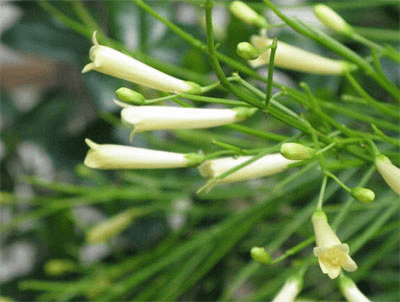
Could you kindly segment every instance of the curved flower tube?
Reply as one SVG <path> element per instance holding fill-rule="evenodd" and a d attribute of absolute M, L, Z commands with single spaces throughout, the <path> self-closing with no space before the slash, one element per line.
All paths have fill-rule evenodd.
<path fill-rule="evenodd" d="M 353 280 L 346 276 L 342 273 L 339 277 L 339 285 L 342 293 L 345 297 L 347 301 L 352 302 L 371 302 L 359 289 L 356 285 Z"/>
<path fill-rule="evenodd" d="M 316 243 L 317 247 L 314 248 L 314 255 L 318 257 L 320 267 L 323 273 L 328 275 L 331 279 L 338 277 L 342 268 L 347 271 L 354 271 L 357 269 L 357 265 L 349 255 L 349 247 L 347 244 L 343 244 L 334 232 L 328 223 L 326 215 L 323 211 L 320 210 L 315 212 L 312 217 L 312 221 L 314 229 Z"/>
<path fill-rule="evenodd" d="M 88 64 L 83 68 L 82 73 L 94 70 L 114 77 L 119 78 L 157 90 L 176 93 L 200 93 L 201 89 L 199 85 L 195 83 L 181 80 L 166 74 L 137 60 L 109 47 L 99 45 L 96 38 L 96 30 L 93 34 L 92 40 L 94 45 L 90 48 L 89 56 L 92 62 Z"/>
<path fill-rule="evenodd" d="M 139 148 L 134 147 L 108 144 L 104 145 L 98 144 L 86 138 L 85 142 L 90 148 L 83 163 L 89 168 L 104 169 L 155 169 L 170 168 L 187 167 L 199 164 L 204 156 L 195 153 L 191 154 L 184 154 L 169 152 Z"/>
<path fill-rule="evenodd" d="M 317 55 L 291 45 L 278 41 L 274 62 L 275 66 L 287 69 L 316 74 L 336 75 L 340 75 L 355 68 L 355 65 L 345 61 L 334 60 Z M 251 37 L 251 44 L 257 48 L 262 49 L 271 44 L 273 40 L 263 36 L 255 36 L 257 35 Z M 258 67 L 269 63 L 271 50 L 269 49 L 261 54 L 257 59 L 249 61 L 249 62 L 252 67 Z"/>
<path fill-rule="evenodd" d="M 271 154 L 265 156 L 246 166 L 222 179 L 218 182 L 223 183 L 237 182 L 272 175 L 280 172 L 284 170 L 292 163 L 297 162 L 294 160 L 289 160 L 285 158 L 280 154 Z M 198 167 L 201 175 L 205 177 L 215 178 L 227 171 L 247 161 L 253 157 L 251 156 L 242 156 L 235 158 L 231 157 L 214 159 L 212 160 L 207 160 Z"/>
<path fill-rule="evenodd" d="M 218 109 L 196 108 L 191 108 L 164 106 L 124 106 L 121 113 L 122 122 L 126 125 L 133 128 L 133 133 L 138 133 L 151 130 L 165 130 L 188 129 L 209 128 L 242 121 L 253 114 L 257 110 L 253 108 L 240 107 L 232 109 Z"/>

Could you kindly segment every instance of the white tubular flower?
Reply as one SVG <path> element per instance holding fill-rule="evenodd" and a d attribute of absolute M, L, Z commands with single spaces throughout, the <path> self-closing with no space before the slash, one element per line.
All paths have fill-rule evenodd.
<path fill-rule="evenodd" d="M 332 279 L 336 278 L 340 273 L 342 268 L 348 271 L 354 271 L 357 269 L 357 265 L 349 255 L 349 247 L 347 244 L 343 244 L 334 232 L 328 223 L 326 215 L 323 211 L 315 211 L 312 217 L 312 221 L 314 229 L 316 243 L 317 247 L 314 248 L 314 255 L 318 257 L 320 267 L 323 273 L 326 274 Z"/>
<path fill-rule="evenodd" d="M 233 14 L 238 18 L 244 22 L 246 23 L 255 25 L 260 27 L 263 28 L 268 26 L 268 24 L 265 18 L 257 13 L 253 9 L 243 2 L 241 1 L 233 1 L 230 5 L 230 9 L 232 13 Z"/>
<path fill-rule="evenodd" d="M 96 32 L 94 32 L 92 40 L 94 45 L 90 48 L 89 56 L 92 62 L 88 64 L 83 68 L 82 73 L 94 70 L 114 77 L 119 78 L 154 89 L 168 92 L 179 93 L 200 93 L 201 89 L 199 85 L 195 83 L 181 80 L 168 75 L 118 51 L 109 47 L 99 45 L 96 39 Z"/>
<path fill-rule="evenodd" d="M 349 302 L 372 302 L 361 292 L 353 281 L 353 280 L 343 274 L 342 273 L 339 277 L 339 285 L 342 293 Z"/>
<path fill-rule="evenodd" d="M 86 138 L 85 142 L 90 148 L 83 163 L 89 168 L 104 169 L 155 169 L 170 168 L 187 167 L 201 163 L 203 156 L 199 154 L 184 154 L 169 152 L 139 148 L 127 146 L 114 145 L 110 144 L 102 145 L 96 143 Z"/>
<path fill-rule="evenodd" d="M 286 169 L 289 164 L 296 162 L 297 161 L 285 159 L 281 154 L 271 154 L 265 156 L 246 166 L 222 179 L 218 182 L 225 183 L 237 182 L 267 176 L 278 173 Z M 251 156 L 244 156 L 236 158 L 231 157 L 225 158 L 220 158 L 212 160 L 207 160 L 198 167 L 201 175 L 205 177 L 215 178 L 227 171 L 247 161 L 253 157 Z"/>
<path fill-rule="evenodd" d="M 383 155 L 378 155 L 375 159 L 375 164 L 377 169 L 386 182 L 392 189 L 394 191 L 399 195 L 400 195 L 400 169 L 394 165 L 392 163 L 389 158 Z"/>
<path fill-rule="evenodd" d="M 279 292 L 274 298 L 271 302 L 293 302 L 302 289 L 303 284 L 302 275 L 298 276 L 294 276 L 289 278 Z"/>
<path fill-rule="evenodd" d="M 287 69 L 316 74 L 337 75 L 341 75 L 346 71 L 350 71 L 354 69 L 354 65 L 348 62 L 330 59 L 308 52 L 297 47 L 278 41 L 274 62 L 275 66 Z M 251 44 L 257 48 L 262 49 L 271 44 L 273 40 L 262 36 L 251 36 Z M 250 65 L 253 67 L 258 67 L 269 63 L 271 50 L 269 49 L 261 54 L 257 59 L 249 61 Z"/>
<path fill-rule="evenodd" d="M 122 109 L 121 114 L 122 122 L 126 125 L 133 128 L 133 133 L 138 133 L 151 130 L 166 130 L 187 129 L 206 128 L 219 126 L 242 121 L 253 114 L 257 109 L 241 107 L 230 109 L 215 109 L 193 108 L 162 106 L 126 106 Z"/>
<path fill-rule="evenodd" d="M 328 6 L 321 4 L 319 4 L 314 6 L 314 13 L 315 15 L 320 21 L 322 23 L 327 27 L 332 30 L 348 36 L 350 36 L 354 34 L 354 30 L 344 19 Z"/>

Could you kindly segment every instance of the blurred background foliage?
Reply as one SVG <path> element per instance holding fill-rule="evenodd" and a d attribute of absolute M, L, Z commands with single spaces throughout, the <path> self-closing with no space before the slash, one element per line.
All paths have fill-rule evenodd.
<path fill-rule="evenodd" d="M 83 142 L 86 137 L 98 143 L 129 144 L 129 131 L 120 124 L 118 107 L 113 103 L 114 91 L 122 86 L 134 89 L 149 98 L 161 97 L 161 93 L 95 72 L 83 75 L 79 72 L 89 60 L 90 38 L 94 29 L 104 33 L 102 42 L 115 46 L 124 45 L 123 51 L 169 74 L 206 85 L 216 81 L 206 54 L 190 45 L 130 1 L 11 1 L 2 3 L 2 9 L 19 12 L 15 22 L 2 32 L 1 44 L 19 55 L 16 59 L 2 60 L 1 109 L 1 295 L 18 301 L 83 300 L 109 301 L 134 300 L 270 300 L 293 271 L 297 261 L 308 258 L 312 252 L 311 245 L 274 265 L 264 267 L 250 260 L 249 250 L 254 246 L 266 246 L 274 258 L 313 235 L 309 220 L 320 184 L 321 175 L 318 170 L 297 168 L 286 174 L 247 183 L 218 186 L 207 194 L 195 195 L 204 182 L 195 169 L 105 172 L 88 169 L 82 163 L 88 148 Z M 352 275 L 361 289 L 375 301 L 394 301 L 398 300 L 399 245 L 398 213 L 390 206 L 396 198 L 376 174 L 368 181 L 378 199 L 371 205 L 353 204 L 349 229 L 339 228 L 339 236 L 344 239 L 356 237 L 378 223 L 379 229 L 356 255 L 360 269 Z M 136 135 L 134 145 L 177 152 L 214 152 L 220 148 L 210 142 L 215 140 L 244 148 L 273 147 L 277 141 L 241 133 L 227 127 L 207 130 L 156 132 Z M 372 40 L 398 47 L 399 5 L 394 1 L 328 1 L 347 21 Z M 146 1 L 160 14 L 199 40 L 206 41 L 201 1 Z M 215 1 L 214 24 L 219 51 L 243 63 L 236 53 L 236 45 L 258 31 L 228 14 L 227 1 Z M 304 80 L 316 95 L 328 101 L 339 102 L 342 95 L 353 91 L 344 78 L 304 74 L 276 69 L 275 80 L 290 86 Z M 132 208 L 150 208 L 150 213 L 136 218 L 124 232 L 102 244 L 90 245 L 84 237 L 91 226 Z M 337 301 L 342 299 L 335 283 L 328 280 L 314 264 L 307 274 L 302 296 L 311 299 Z M 333 56 L 330 52 L 284 26 L 270 31 L 287 42 L 322 55 Z M 258 114 L 243 124 L 261 131 L 290 136 L 297 132 L 281 122 Z M 332 183 L 328 188 L 327 213 L 334 215 L 349 196 Z M 367 169 L 356 167 L 338 172 L 339 178 L 357 186 Z M 362 74 L 357 74 L 358 79 L 372 96 L 385 102 L 389 96 Z M 289 1 L 288 11 L 307 21 L 308 2 Z M 395 64 L 382 60 L 385 73 L 398 85 L 400 71 Z M 370 55 L 367 47 L 336 37 L 363 56 Z M 225 90 L 214 90 L 208 96 L 229 97 Z M 352 126 L 366 130 L 368 123 L 350 120 Z M 252 2 L 254 9 L 262 12 L 264 7 L 261 2 Z M 396 150 L 389 150 L 397 166 L 400 161 Z M 241 75 L 264 90 L 264 84 Z M 237 70 L 223 66 L 228 75 Z M 351 110 L 358 107 L 350 102 L 345 104 Z M 349 123 L 348 117 L 340 116 L 341 122 Z M 269 18 L 275 20 L 271 13 L 265 13 Z M 292 107 L 300 112 L 301 106 Z"/>

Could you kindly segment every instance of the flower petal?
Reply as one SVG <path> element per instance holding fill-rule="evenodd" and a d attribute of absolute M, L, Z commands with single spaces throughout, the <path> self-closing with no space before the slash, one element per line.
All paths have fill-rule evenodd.
<path fill-rule="evenodd" d="M 343 267 L 344 270 L 352 272 L 353 271 L 357 270 L 358 267 L 354 260 L 348 255 L 347 254 L 345 262 L 342 267 Z"/>

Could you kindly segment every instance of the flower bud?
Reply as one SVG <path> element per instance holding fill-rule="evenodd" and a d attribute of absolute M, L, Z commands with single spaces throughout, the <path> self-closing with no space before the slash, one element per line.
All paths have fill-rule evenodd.
<path fill-rule="evenodd" d="M 59 276 L 67 273 L 74 272 L 77 270 L 77 265 L 73 262 L 71 260 L 59 259 L 52 259 L 48 261 L 47 261 L 44 267 L 44 271 L 49 275 L 55 276 Z"/>
<path fill-rule="evenodd" d="M 220 180 L 219 183 L 228 183 L 241 181 L 258 178 L 275 174 L 284 170 L 292 163 L 297 162 L 295 161 L 286 159 L 280 154 L 269 154 L 257 160 Z M 242 156 L 236 158 L 230 157 L 207 160 L 202 163 L 198 168 L 201 175 L 205 177 L 215 178 L 227 171 L 251 159 L 253 156 Z"/>
<path fill-rule="evenodd" d="M 118 98 L 123 102 L 135 105 L 141 105 L 145 103 L 145 97 L 141 94 L 135 91 L 125 87 L 121 87 L 115 92 Z"/>
<path fill-rule="evenodd" d="M 293 160 L 304 160 L 313 158 L 315 154 L 315 150 L 313 149 L 297 143 L 283 143 L 281 147 L 280 152 L 285 158 Z"/>
<path fill-rule="evenodd" d="M 323 57 L 312 53 L 291 45 L 278 41 L 275 57 L 274 64 L 276 67 L 310 73 L 332 75 L 340 75 L 358 68 L 354 65 L 346 61 L 335 60 Z M 251 36 L 251 44 L 260 50 L 271 44 L 274 41 L 263 36 Z M 271 50 L 269 49 L 258 56 L 257 59 L 249 61 L 250 65 L 253 67 L 258 67 L 269 63 Z"/>
<path fill-rule="evenodd" d="M 241 20 L 246 23 L 258 26 L 262 28 L 269 26 L 266 20 L 263 16 L 261 16 L 246 4 L 241 1 L 233 1 L 230 6 L 230 9 L 233 15 L 234 15 Z"/>
<path fill-rule="evenodd" d="M 354 30 L 344 19 L 328 6 L 321 4 L 319 4 L 314 6 L 314 13 L 317 18 L 327 27 L 332 30 L 347 36 L 350 36 L 354 34 Z"/>
<path fill-rule="evenodd" d="M 389 158 L 383 155 L 378 155 L 375 159 L 375 165 L 377 169 L 386 182 L 392 189 L 394 191 L 399 195 L 400 195 L 400 169 L 394 165 L 392 163 Z"/>
<path fill-rule="evenodd" d="M 132 224 L 133 219 L 144 213 L 140 209 L 134 208 L 118 214 L 112 217 L 105 221 L 100 223 L 89 230 L 86 235 L 86 241 L 91 245 L 103 243 L 107 241 L 113 237 L 118 235 Z"/>
<path fill-rule="evenodd" d="M 196 94 L 201 92 L 201 88 L 198 84 L 181 80 L 168 75 L 135 59 L 109 47 L 99 45 L 96 39 L 96 32 L 94 32 L 92 38 L 94 46 L 91 47 L 89 56 L 92 61 L 83 68 L 82 73 L 94 70 L 108 75 L 151 88 L 162 91 L 178 93 L 191 93 Z"/>
<path fill-rule="evenodd" d="M 118 102 L 116 103 L 124 107 L 121 112 L 121 117 L 123 124 L 134 129 L 132 134 L 152 130 L 166 130 L 189 129 L 209 128 L 242 121 L 252 115 L 257 109 L 253 108 L 241 107 L 230 109 L 187 108 L 183 107 L 159 106 L 126 106 Z"/>
<path fill-rule="evenodd" d="M 351 194 L 353 198 L 363 203 L 367 203 L 372 202 L 375 198 L 375 194 L 372 190 L 365 188 L 360 187 L 356 187 L 352 189 Z"/>
<path fill-rule="evenodd" d="M 258 247 L 253 247 L 251 250 L 251 257 L 252 257 L 254 261 L 256 261 L 260 263 L 267 264 L 271 263 L 272 260 L 270 255 L 268 254 L 264 248 Z"/>
<path fill-rule="evenodd" d="M 341 291 L 345 297 L 347 301 L 352 302 L 371 302 L 358 288 L 352 279 L 351 279 L 343 274 L 342 273 L 339 277 L 339 286 Z"/>
<path fill-rule="evenodd" d="M 242 42 L 238 44 L 237 47 L 236 51 L 239 56 L 246 60 L 252 60 L 257 59 L 260 53 L 259 50 L 247 42 Z"/>
<path fill-rule="evenodd" d="M 83 163 L 90 168 L 103 169 L 155 169 L 170 168 L 187 167 L 197 165 L 203 161 L 203 155 L 195 153 L 188 154 L 184 154 L 140 148 L 125 146 L 107 144 L 103 145 L 98 144 L 86 138 L 85 142 L 90 148 Z"/>

